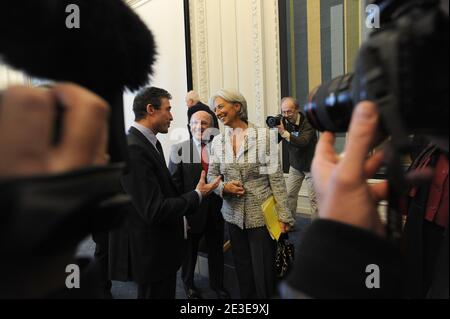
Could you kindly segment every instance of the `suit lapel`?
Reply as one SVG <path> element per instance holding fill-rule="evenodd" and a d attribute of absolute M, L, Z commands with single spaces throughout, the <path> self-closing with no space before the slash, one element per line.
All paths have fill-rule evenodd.
<path fill-rule="evenodd" d="M 249 157 L 254 158 L 252 157 L 256 155 L 256 159 L 258 162 L 258 129 L 251 124 L 249 124 L 248 133 L 245 138 L 243 146 L 238 154 L 236 162 L 244 164 L 240 170 L 240 176 L 241 180 L 248 180 L 249 169 L 243 169 L 249 166 L 246 164 L 251 164 Z M 255 152 L 256 154 L 252 154 L 251 152 Z"/>
<path fill-rule="evenodd" d="M 239 150 L 237 154 L 236 159 L 238 162 L 241 161 L 241 158 L 243 155 L 245 160 L 245 155 L 248 154 L 250 148 L 255 147 L 257 146 L 257 142 L 258 134 L 257 129 L 251 124 L 250 123 L 248 129 L 248 133 L 245 137 L 243 144 Z"/>
<path fill-rule="evenodd" d="M 149 152 L 149 153 L 154 160 L 156 162 L 160 164 L 162 170 L 167 176 L 170 181 L 171 185 L 176 189 L 177 189 L 176 185 L 174 183 L 166 164 L 163 160 L 158 151 L 153 145 L 140 131 L 133 127 L 131 127 L 129 131 L 131 135 L 132 134 L 133 134 L 139 138 L 141 142 L 145 145 L 145 147 Z"/>
<path fill-rule="evenodd" d="M 134 135 L 137 136 L 142 143 L 145 144 L 146 148 L 151 151 L 150 152 L 154 158 L 161 162 L 162 162 L 161 158 L 157 155 L 158 151 L 157 150 L 153 145 L 139 130 L 134 127 L 131 127 L 129 131 L 129 133 Z"/>

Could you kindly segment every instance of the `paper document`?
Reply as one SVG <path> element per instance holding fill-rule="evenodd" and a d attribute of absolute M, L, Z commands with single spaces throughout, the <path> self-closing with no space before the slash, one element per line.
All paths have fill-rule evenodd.
<path fill-rule="evenodd" d="M 281 234 L 281 228 L 279 223 L 278 216 L 276 209 L 276 202 L 273 195 L 272 195 L 261 205 L 265 222 L 265 223 L 272 238 L 273 239 L 278 241 Z"/>

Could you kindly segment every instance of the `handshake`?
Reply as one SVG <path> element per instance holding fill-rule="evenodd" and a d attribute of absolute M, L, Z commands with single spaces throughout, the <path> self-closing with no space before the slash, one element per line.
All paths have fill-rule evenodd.
<path fill-rule="evenodd" d="M 220 185 L 221 181 L 221 176 L 219 176 L 212 182 L 208 184 L 205 181 L 206 177 L 206 173 L 204 170 L 201 175 L 200 179 L 197 185 L 196 190 L 202 194 L 202 197 L 205 197 L 211 194 Z M 223 187 L 223 193 L 226 194 L 238 197 L 245 196 L 245 189 L 240 181 L 230 181 L 232 182 L 225 183 Z"/>
<path fill-rule="evenodd" d="M 203 196 L 201 197 L 206 197 L 210 195 L 213 191 L 217 189 L 221 182 L 221 176 L 219 176 L 211 183 L 207 184 L 206 181 L 206 172 L 202 171 L 199 181 L 197 185 L 196 190 L 197 191 Z"/>

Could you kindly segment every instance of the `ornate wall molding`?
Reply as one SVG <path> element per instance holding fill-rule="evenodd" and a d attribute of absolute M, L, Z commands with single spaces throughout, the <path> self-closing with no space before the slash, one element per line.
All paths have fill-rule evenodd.
<path fill-rule="evenodd" d="M 263 117 L 265 113 L 264 104 L 265 99 L 264 94 L 265 81 L 264 76 L 264 60 L 263 49 L 264 39 L 263 41 L 264 33 L 262 21 L 263 20 L 262 11 L 262 0 L 252 0 L 251 6 L 252 16 L 252 31 L 254 72 L 254 90 L 256 114 L 256 122 L 259 126 L 263 124 Z"/>
<path fill-rule="evenodd" d="M 281 82 L 280 69 L 278 0 L 235 0 L 235 9 L 228 3 L 224 4 L 225 0 L 189 0 L 190 16 L 192 57 L 192 69 L 194 88 L 199 94 L 202 100 L 207 100 L 212 92 L 217 89 L 221 81 L 228 87 L 239 89 L 247 98 L 251 109 L 250 115 L 253 123 L 264 126 L 264 120 L 268 113 L 272 114 L 277 111 L 281 92 Z M 227 28 L 227 23 L 233 23 L 233 19 L 237 23 L 236 28 Z M 232 59 L 224 54 L 236 54 L 236 58 Z M 229 14 L 235 14 L 235 18 L 230 20 Z M 225 44 L 234 48 L 224 48 Z M 231 61 L 234 65 L 225 65 Z M 220 27 L 218 21 L 222 21 Z M 221 10 L 216 7 L 220 6 Z"/>
<path fill-rule="evenodd" d="M 127 0 L 125 1 L 131 8 L 135 9 L 141 6 L 150 1 L 152 0 Z"/>
<path fill-rule="evenodd" d="M 279 105 L 281 101 L 281 71 L 280 64 L 281 66 L 280 55 L 280 36 L 279 15 L 278 0 L 273 0 L 273 4 L 274 30 L 274 40 L 275 44 L 274 48 L 275 58 L 275 67 L 276 71 L 274 76 L 275 78 L 275 96 L 278 97 L 278 101 L 277 105 Z"/>
<path fill-rule="evenodd" d="M 197 47 L 197 33 L 195 17 L 196 13 L 195 12 L 195 8 L 194 1 L 190 0 L 189 3 L 189 17 L 190 31 L 191 59 L 191 68 L 193 85 L 193 89 L 198 92 L 198 79 L 199 79 L 197 67 L 198 66 Z"/>
<path fill-rule="evenodd" d="M 202 100 L 207 101 L 209 98 L 210 91 L 209 84 L 209 70 L 208 43 L 208 28 L 207 23 L 206 0 L 190 0 L 190 8 L 191 34 L 193 30 L 196 34 L 191 35 L 191 45 L 193 49 L 192 51 L 193 67 L 194 87 Z"/>
<path fill-rule="evenodd" d="M 208 38 L 207 27 L 206 4 L 206 0 L 199 0 L 198 3 L 197 19 L 198 35 L 198 41 L 197 45 L 198 51 L 199 75 L 199 89 L 198 89 L 200 96 L 204 99 L 209 99 L 209 81 L 208 66 L 209 62 L 208 55 Z"/>

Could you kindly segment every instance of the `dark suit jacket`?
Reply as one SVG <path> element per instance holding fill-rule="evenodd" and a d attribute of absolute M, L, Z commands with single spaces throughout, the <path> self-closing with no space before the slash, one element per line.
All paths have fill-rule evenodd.
<path fill-rule="evenodd" d="M 183 216 L 196 211 L 199 206 L 198 194 L 193 190 L 180 196 L 165 163 L 153 146 L 142 133 L 132 127 L 128 136 L 128 147 L 130 159 L 130 169 L 122 178 L 122 184 L 125 192 L 132 197 L 132 205 L 123 228 L 111 234 L 111 278 L 122 281 L 131 279 L 138 283 L 147 283 L 161 280 L 177 271 L 181 265 L 185 249 Z"/>
<path fill-rule="evenodd" d="M 176 145 L 172 148 L 171 157 L 169 164 L 169 170 L 172 174 L 173 180 L 177 186 L 180 192 L 185 193 L 195 189 L 201 175 L 202 170 L 201 159 L 200 155 L 196 146 L 192 139 Z M 209 218 L 210 226 L 214 227 L 217 231 L 223 231 L 223 227 L 224 221 L 221 213 L 222 199 L 214 193 L 203 199 L 198 210 L 193 214 L 187 217 L 190 228 L 190 233 L 197 234 L 203 233 L 208 218 Z"/>

